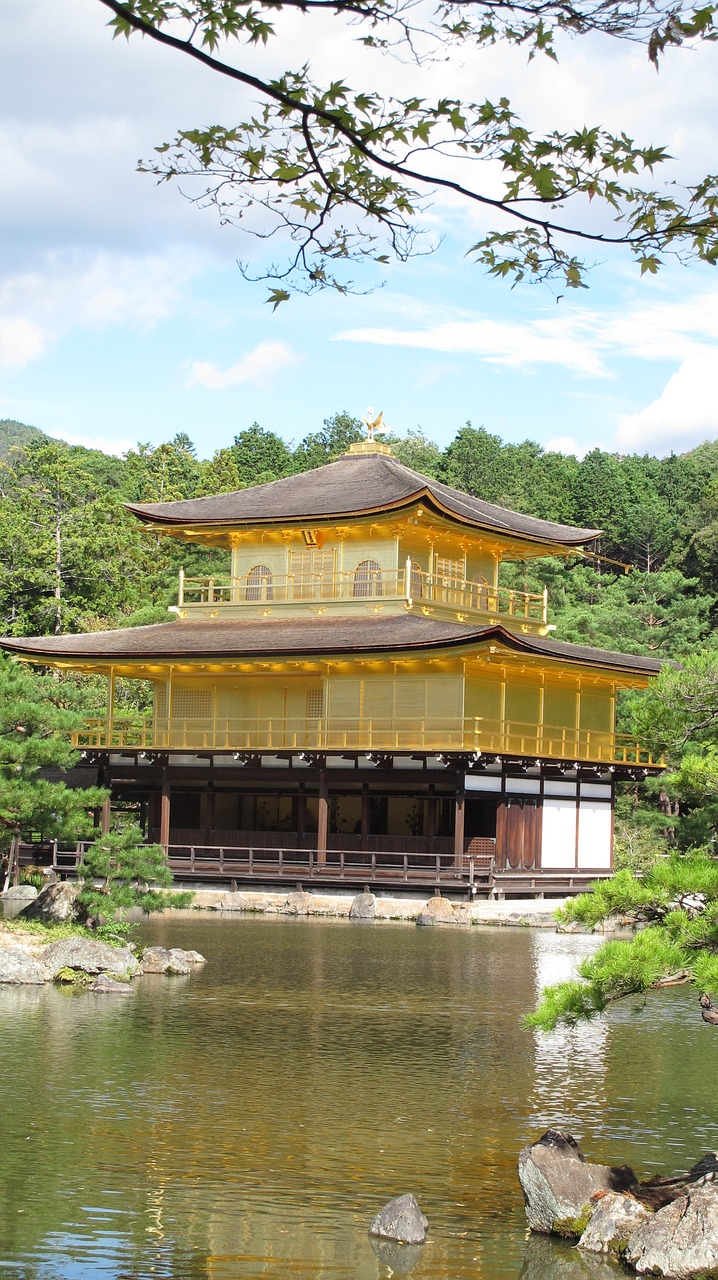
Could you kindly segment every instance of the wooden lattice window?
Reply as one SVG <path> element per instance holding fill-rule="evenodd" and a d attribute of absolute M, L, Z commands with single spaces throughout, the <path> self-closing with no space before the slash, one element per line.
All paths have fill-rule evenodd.
<path fill-rule="evenodd" d="M 418 599 L 422 598 L 423 592 L 423 582 L 421 565 L 414 560 L 411 564 L 410 590 L 412 599 Z"/>
<path fill-rule="evenodd" d="M 307 719 L 321 719 L 323 712 L 323 692 L 321 688 L 307 691 L 306 706 L 306 711 Z"/>
<path fill-rule="evenodd" d="M 444 557 L 437 557 L 435 564 L 435 572 L 442 585 L 449 587 L 454 587 L 463 583 L 465 576 L 465 562 L 462 560 L 456 560 Z"/>
<path fill-rule="evenodd" d="M 252 567 L 247 574 L 245 597 L 247 601 L 265 601 L 273 599 L 272 572 L 268 565 L 259 564 Z"/>
<path fill-rule="evenodd" d="M 173 691 L 172 700 L 172 716 L 174 720 L 210 720 L 212 716 L 212 690 L 179 689 Z"/>
<path fill-rule="evenodd" d="M 359 563 L 354 574 L 353 597 L 381 596 L 382 592 L 382 572 L 380 564 L 370 558 Z"/>
<path fill-rule="evenodd" d="M 297 599 L 331 598 L 334 593 L 334 550 L 309 550 L 307 551 L 290 551 L 290 572 L 293 584 L 293 596 Z"/>

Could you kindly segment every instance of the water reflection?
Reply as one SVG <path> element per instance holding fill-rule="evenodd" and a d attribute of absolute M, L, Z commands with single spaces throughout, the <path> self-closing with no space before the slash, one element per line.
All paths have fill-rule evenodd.
<path fill-rule="evenodd" d="M 570 1128 L 578 1138 L 592 1117 L 606 1106 L 605 1081 L 607 1048 L 610 1029 L 607 1020 L 602 1019 L 573 1028 L 561 1028 L 551 1034 L 535 1033 L 535 1067 L 533 1083 L 531 1119 L 538 1129 L 550 1127 Z M 577 956 L 576 938 L 537 931 L 533 935 L 534 985 L 536 998 L 544 987 L 576 976 Z M 582 938 L 581 953 L 585 955 L 597 949 L 604 939 L 590 935 Z"/>
<path fill-rule="evenodd" d="M 144 931 L 153 944 L 197 947 L 210 962 L 188 982 L 160 976 L 142 981 L 127 999 L 36 989 L 0 988 L 0 1074 L 11 1086 L 0 1105 L 0 1269 L 28 1280 L 120 1279 L 234 1280 L 238 1277 L 323 1277 L 380 1280 L 399 1268 L 376 1255 L 366 1229 L 383 1202 L 411 1189 L 431 1222 L 430 1236 L 410 1272 L 420 1278 L 517 1277 L 526 1266 L 523 1211 L 515 1171 L 517 1150 L 549 1124 L 563 1123 L 581 1135 L 591 1156 L 633 1161 L 643 1168 L 718 1145 L 707 1080 L 718 1042 L 696 1017 L 684 991 L 669 993 L 657 1016 L 635 1022 L 629 1009 L 556 1049 L 521 1028 L 520 1015 L 533 1004 L 537 979 L 592 945 L 594 940 L 519 930 L 424 930 L 393 924 L 354 929 L 341 922 L 250 920 L 153 921 Z M 694 1133 L 702 1128 L 706 1138 L 696 1150 Z"/>

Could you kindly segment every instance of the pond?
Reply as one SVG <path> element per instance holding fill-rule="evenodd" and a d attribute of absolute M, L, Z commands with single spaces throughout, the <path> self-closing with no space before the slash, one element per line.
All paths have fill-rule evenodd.
<path fill-rule="evenodd" d="M 430 1237 L 411 1274 L 422 1278 L 599 1276 L 573 1253 L 541 1240 L 528 1246 L 515 1162 L 520 1148 L 550 1125 L 570 1128 L 590 1158 L 632 1163 L 641 1174 L 687 1166 L 718 1143 L 718 1115 L 714 1106 L 718 1034 L 699 1020 L 695 994 L 681 987 L 616 1009 L 606 1022 L 545 1038 L 522 1030 L 519 1019 L 542 983 L 563 975 L 596 941 L 525 929 L 421 929 L 407 925 L 243 918 L 165 918 L 142 926 L 144 941 L 197 948 L 209 958 L 205 968 L 188 978 L 145 977 L 126 998 L 42 989 L 0 987 L 0 1275 L 26 1280 L 228 1280 L 263 1277 L 377 1280 L 392 1274 L 365 1234 L 375 1211 L 392 1196 L 412 1189 L 431 1223 Z"/>

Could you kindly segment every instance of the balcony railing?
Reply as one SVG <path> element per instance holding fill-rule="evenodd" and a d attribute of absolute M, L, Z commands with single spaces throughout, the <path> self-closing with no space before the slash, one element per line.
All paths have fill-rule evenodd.
<path fill-rule="evenodd" d="M 220 576 L 199 578 L 186 576 L 181 570 L 179 577 L 178 608 L 185 608 L 232 605 L 254 607 L 295 602 L 403 600 L 448 606 L 455 610 L 514 618 L 545 625 L 547 621 L 547 592 L 533 593 L 492 586 L 485 582 L 429 574 L 408 565 L 403 571 L 375 570 L 360 576 L 356 571 L 311 575 L 267 575 L 258 580 Z"/>
<path fill-rule="evenodd" d="M 415 718 L 364 717 L 360 719 L 305 719 L 279 718 L 254 719 L 117 717 L 88 720 L 83 729 L 73 735 L 73 744 L 80 749 L 107 749 L 258 752 L 269 751 L 370 751 L 465 752 L 599 763 L 661 767 L 662 759 L 627 735 L 591 730 L 487 719 L 450 717 L 427 720 Z"/>

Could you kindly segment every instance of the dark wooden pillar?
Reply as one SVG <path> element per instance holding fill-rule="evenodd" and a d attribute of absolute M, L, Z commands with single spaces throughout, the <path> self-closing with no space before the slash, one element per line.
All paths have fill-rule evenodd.
<path fill-rule="evenodd" d="M 318 820 L 317 845 L 317 863 L 326 863 L 329 807 L 328 782 L 325 769 L 321 769 L 319 775 Z"/>
<path fill-rule="evenodd" d="M 368 839 L 370 832 L 370 801 L 369 786 L 365 783 L 362 790 L 361 805 L 361 848 L 364 852 L 368 847 Z"/>
<path fill-rule="evenodd" d="M 435 851 L 435 842 L 437 823 L 437 799 L 432 786 L 426 804 L 426 828 L 427 852 L 432 855 Z"/>
<path fill-rule="evenodd" d="M 102 836 L 110 832 L 111 825 L 111 797 L 109 794 L 102 804 L 100 818 L 100 828 Z"/>
<path fill-rule="evenodd" d="M 170 785 L 167 767 L 162 769 L 162 785 L 160 815 L 160 834 L 159 843 L 167 850 L 170 838 Z"/>
<path fill-rule="evenodd" d="M 206 794 L 205 805 L 204 838 L 206 846 L 213 844 L 213 834 L 215 823 L 215 795 L 212 782 L 209 782 Z"/>
<path fill-rule="evenodd" d="M 303 786 L 296 798 L 296 822 L 297 840 L 300 847 L 301 847 L 305 835 L 307 815 L 307 796 Z"/>
<path fill-rule="evenodd" d="M 465 803 L 465 793 L 462 784 L 457 782 L 457 789 L 455 799 L 455 822 L 454 845 L 454 864 L 458 867 L 463 863 L 464 849 Z"/>

